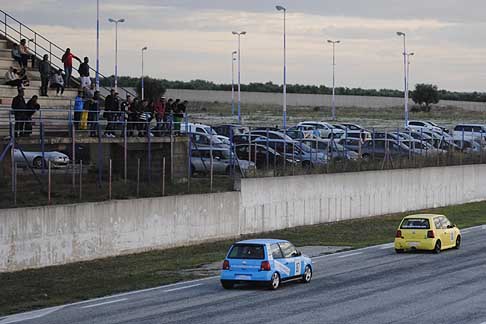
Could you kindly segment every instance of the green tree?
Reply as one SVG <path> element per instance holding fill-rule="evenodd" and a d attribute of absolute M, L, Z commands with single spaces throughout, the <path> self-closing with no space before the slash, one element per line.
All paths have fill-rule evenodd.
<path fill-rule="evenodd" d="M 164 95 L 166 91 L 166 89 L 162 81 L 157 79 L 155 79 L 148 77 L 144 77 L 144 98 L 150 100 L 154 100 Z M 136 90 L 139 97 L 141 98 L 141 79 L 137 84 Z"/>
<path fill-rule="evenodd" d="M 431 104 L 437 104 L 439 101 L 439 93 L 437 85 L 427 84 L 417 84 L 414 91 L 412 93 L 412 100 L 417 104 L 421 106 L 421 110 L 424 111 L 429 112 L 431 108 Z"/>

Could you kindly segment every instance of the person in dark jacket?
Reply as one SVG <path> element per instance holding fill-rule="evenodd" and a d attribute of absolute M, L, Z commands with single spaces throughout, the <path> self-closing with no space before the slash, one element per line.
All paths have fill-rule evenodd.
<path fill-rule="evenodd" d="M 16 137 L 23 136 L 25 124 L 25 118 L 26 108 L 27 108 L 24 96 L 24 91 L 22 88 L 18 88 L 18 94 L 17 96 L 13 98 L 11 107 L 15 118 L 15 135 Z"/>
<path fill-rule="evenodd" d="M 80 65 L 78 71 L 80 75 L 81 87 L 82 88 L 90 88 L 91 84 L 91 81 L 89 73 L 90 71 L 89 63 L 89 59 L 88 57 L 84 57 L 84 61 Z"/>
<path fill-rule="evenodd" d="M 40 92 L 41 92 L 40 96 L 47 96 L 49 78 L 50 76 L 50 64 L 48 60 L 49 57 L 46 53 L 43 57 L 43 59 L 39 64 L 39 69 L 41 80 L 41 87 Z"/>
<path fill-rule="evenodd" d="M 88 118 L 90 133 L 90 137 L 94 137 L 98 136 L 98 124 L 99 120 L 100 104 L 100 96 L 99 91 L 95 91 L 93 98 L 89 100 L 88 114 Z"/>
<path fill-rule="evenodd" d="M 107 137 L 114 137 L 114 132 L 113 134 L 114 127 L 114 123 L 113 123 L 115 118 L 116 104 L 117 103 L 116 98 L 115 90 L 111 89 L 109 94 L 105 99 L 104 106 L 104 110 L 105 110 L 103 115 L 107 120 L 108 121 L 106 126 L 104 135 Z"/>
<path fill-rule="evenodd" d="M 40 110 L 40 106 L 38 102 L 38 97 L 39 96 L 35 95 L 27 102 L 26 107 L 26 111 L 24 115 L 25 121 L 24 136 L 30 136 L 32 133 L 32 117 L 35 113 L 35 112 Z"/>

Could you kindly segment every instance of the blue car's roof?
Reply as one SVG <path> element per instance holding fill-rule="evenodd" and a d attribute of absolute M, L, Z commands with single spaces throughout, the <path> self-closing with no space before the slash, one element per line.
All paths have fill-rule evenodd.
<path fill-rule="evenodd" d="M 253 239 L 251 240 L 246 240 L 237 242 L 234 244 L 273 244 L 283 242 L 287 242 L 286 240 L 276 239 Z"/>

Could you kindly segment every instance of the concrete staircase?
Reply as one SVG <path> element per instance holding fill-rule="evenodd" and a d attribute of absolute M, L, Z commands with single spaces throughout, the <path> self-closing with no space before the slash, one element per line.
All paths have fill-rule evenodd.
<path fill-rule="evenodd" d="M 27 68 L 27 72 L 30 82 L 30 86 L 25 88 L 25 98 L 27 102 L 34 94 L 39 96 L 39 101 L 42 111 L 42 117 L 44 121 L 45 131 L 60 132 L 67 130 L 69 115 L 69 110 L 77 94 L 78 89 L 74 88 L 69 88 L 65 89 L 63 96 L 56 96 L 55 89 L 48 89 L 48 97 L 44 97 L 40 96 L 40 74 L 37 67 L 31 68 L 31 62 L 29 59 L 29 68 Z M 11 49 L 13 45 L 9 40 L 0 39 L 0 138 L 9 135 L 8 123 L 9 121 L 9 110 L 11 106 L 12 99 L 17 95 L 17 88 L 5 84 L 5 74 L 11 66 L 20 69 L 19 65 L 11 56 Z M 39 128 L 38 125 L 34 127 L 33 135 L 39 135 Z M 38 117 L 38 112 L 33 118 Z"/>

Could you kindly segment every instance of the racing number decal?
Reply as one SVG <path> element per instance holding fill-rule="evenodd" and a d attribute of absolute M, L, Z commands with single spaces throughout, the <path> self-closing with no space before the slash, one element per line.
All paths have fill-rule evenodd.
<path fill-rule="evenodd" d="M 299 260 L 300 261 L 296 261 L 295 264 L 295 275 L 300 275 L 301 271 L 301 261 Z"/>
<path fill-rule="evenodd" d="M 454 233 L 452 230 L 450 233 L 450 239 L 452 243 L 454 240 Z"/>

